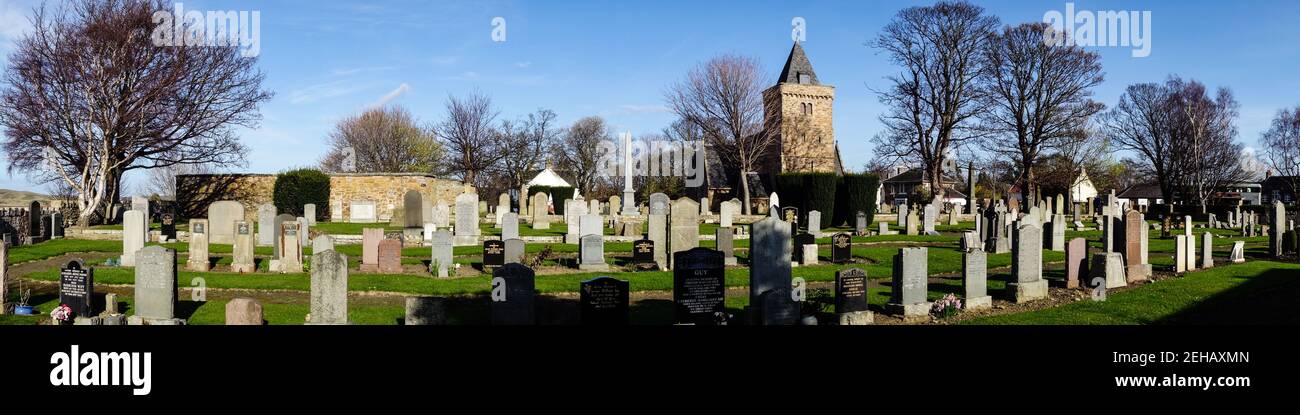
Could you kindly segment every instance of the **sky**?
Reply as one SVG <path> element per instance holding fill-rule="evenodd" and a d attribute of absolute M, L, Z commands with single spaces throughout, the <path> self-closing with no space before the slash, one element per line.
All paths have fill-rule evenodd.
<path fill-rule="evenodd" d="M 225 166 L 229 171 L 264 173 L 315 165 L 326 152 L 326 138 L 337 121 L 377 105 L 403 105 L 423 122 L 441 121 L 448 96 L 479 92 L 490 96 L 503 119 L 516 119 L 543 107 L 557 112 L 562 126 L 586 116 L 602 116 L 618 131 L 638 135 L 658 132 L 674 120 L 664 100 L 664 91 L 696 65 L 719 54 L 739 54 L 757 57 L 774 85 L 792 45 L 792 19 L 804 18 L 806 39 L 802 42 L 821 83 L 835 86 L 834 133 L 847 169 L 859 170 L 872 157 L 870 138 L 882 129 L 877 117 L 884 111 L 874 91 L 886 87 L 886 77 L 898 71 L 880 51 L 867 45 L 898 11 L 927 1 L 489 1 L 182 1 L 185 10 L 260 11 L 258 66 L 268 75 L 264 87 L 276 95 L 259 109 L 263 118 L 259 128 L 236 130 L 250 150 L 246 166 Z M 1300 36 L 1290 29 L 1300 18 L 1300 1 L 1219 2 L 1213 1 L 1075 1 L 1073 8 L 1080 11 L 1151 11 L 1151 55 L 1134 58 L 1131 47 L 1089 47 L 1100 54 L 1107 80 L 1094 90 L 1096 100 L 1113 107 L 1127 85 L 1161 81 L 1172 75 L 1199 80 L 1211 88 L 1230 87 L 1240 104 L 1239 140 L 1252 149 L 1278 110 L 1300 105 Z M 1066 12 L 1067 1 L 973 1 L 1006 24 L 1043 21 L 1049 11 Z M 27 19 L 39 2 L 28 0 L 0 0 L 0 64 L 6 64 L 14 41 L 28 31 Z M 0 188 L 44 191 L 21 173 L 9 174 L 0 156 Z M 128 194 L 143 189 L 144 175 L 128 176 Z M 505 41 L 492 39 L 501 17 L 504 23 Z"/>

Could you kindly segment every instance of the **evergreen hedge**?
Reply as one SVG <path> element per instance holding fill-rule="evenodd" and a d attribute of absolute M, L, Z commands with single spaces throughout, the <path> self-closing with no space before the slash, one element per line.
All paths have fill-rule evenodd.
<path fill-rule="evenodd" d="M 808 212 L 815 210 L 821 213 L 821 228 L 827 228 L 831 227 L 836 215 L 836 198 L 839 176 L 832 173 L 785 173 L 777 176 L 776 181 L 778 192 L 783 206 L 793 206 L 799 208 L 800 216 L 806 220 Z"/>
<path fill-rule="evenodd" d="M 856 214 L 860 211 L 866 214 L 868 228 L 872 223 L 878 201 L 876 201 L 880 180 L 876 174 L 846 174 L 840 178 L 837 188 L 836 195 L 837 206 L 835 224 L 847 224 L 851 226 L 855 224 Z"/>
<path fill-rule="evenodd" d="M 529 203 L 532 203 L 531 196 L 541 193 L 545 193 L 549 195 L 554 203 L 555 215 L 564 215 L 564 201 L 572 198 L 576 188 L 570 187 L 533 186 L 529 188 Z"/>
<path fill-rule="evenodd" d="M 302 216 L 305 204 L 315 204 L 317 208 L 317 217 L 329 218 L 330 177 L 321 171 L 313 169 L 299 169 L 281 173 L 277 175 L 273 191 L 273 203 L 280 213 L 286 213 L 297 216 Z"/>

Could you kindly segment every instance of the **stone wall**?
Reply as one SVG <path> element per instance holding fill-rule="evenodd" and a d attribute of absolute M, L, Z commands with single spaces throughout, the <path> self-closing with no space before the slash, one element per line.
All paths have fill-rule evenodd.
<path fill-rule="evenodd" d="M 825 85 L 808 85 L 783 83 L 764 91 L 765 113 L 765 125 L 768 130 L 780 133 L 777 146 L 780 156 L 779 160 L 771 160 L 768 165 L 769 173 L 798 172 L 839 172 L 838 157 L 833 122 L 834 87 Z"/>
<path fill-rule="evenodd" d="M 423 174 L 390 173 L 386 174 L 331 174 L 331 191 L 328 206 L 317 206 L 318 220 L 327 221 L 331 219 L 331 208 L 342 206 L 341 218 L 347 218 L 349 206 L 353 201 L 369 201 L 374 203 L 379 220 L 389 220 L 395 211 L 402 207 L 404 195 L 409 190 L 418 190 L 425 198 L 427 209 L 441 200 L 452 206 L 455 199 L 465 188 L 460 181 L 443 179 Z M 257 207 L 262 204 L 271 203 L 276 176 L 269 174 L 209 174 L 205 175 L 177 175 L 177 200 L 181 218 L 194 218 L 207 217 L 207 205 L 222 200 L 233 200 L 244 204 L 246 220 L 256 221 Z"/>

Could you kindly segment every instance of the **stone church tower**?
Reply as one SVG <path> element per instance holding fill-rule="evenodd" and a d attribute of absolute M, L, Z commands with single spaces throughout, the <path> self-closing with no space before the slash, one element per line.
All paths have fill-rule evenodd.
<path fill-rule="evenodd" d="M 765 173 L 810 172 L 842 173 L 842 166 L 834 133 L 833 120 L 834 87 L 820 83 L 801 45 L 795 42 L 776 85 L 763 92 L 765 111 L 765 127 L 769 134 L 777 134 L 773 152 L 765 164 Z"/>

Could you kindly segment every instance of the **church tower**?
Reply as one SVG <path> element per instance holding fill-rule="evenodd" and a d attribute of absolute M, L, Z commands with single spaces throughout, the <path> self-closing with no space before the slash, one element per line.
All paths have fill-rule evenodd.
<path fill-rule="evenodd" d="M 795 42 L 776 85 L 763 92 L 765 112 L 765 127 L 769 134 L 777 134 L 772 156 L 766 163 L 766 173 L 809 172 L 842 173 L 842 167 L 833 128 L 833 117 L 834 87 L 820 83 L 801 45 Z"/>

